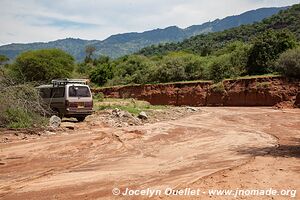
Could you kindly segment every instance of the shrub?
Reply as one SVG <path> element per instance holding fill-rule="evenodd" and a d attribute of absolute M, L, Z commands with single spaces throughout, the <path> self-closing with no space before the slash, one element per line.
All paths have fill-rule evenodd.
<path fill-rule="evenodd" d="M 216 83 L 210 86 L 210 88 L 213 92 L 224 93 L 225 92 L 225 88 L 223 82 L 218 82 L 220 83 Z"/>
<path fill-rule="evenodd" d="M 106 83 L 108 79 L 112 78 L 112 68 L 110 64 L 98 64 L 95 69 L 90 73 L 90 78 L 92 82 L 97 84 L 101 86 L 105 84 Z"/>
<path fill-rule="evenodd" d="M 9 60 L 9 58 L 4 55 L 0 55 L 0 66 Z"/>
<path fill-rule="evenodd" d="M 287 51 L 280 55 L 279 59 L 277 61 L 277 68 L 279 72 L 285 76 L 289 77 L 300 78 L 300 47 L 298 47 L 298 48 L 290 50 Z"/>
<path fill-rule="evenodd" d="M 256 83 L 256 85 L 257 89 L 266 89 L 270 87 L 271 85 L 271 83 L 269 82 L 260 82 Z"/>
<path fill-rule="evenodd" d="M 247 64 L 247 70 L 249 74 L 263 74 L 272 72 L 272 68 L 274 64 L 274 61 L 278 58 L 280 54 L 288 49 L 295 47 L 296 43 L 295 36 L 290 32 L 286 30 L 281 31 L 277 31 L 269 30 L 256 37 L 253 44 L 252 48 L 250 50 L 249 58 Z"/>
<path fill-rule="evenodd" d="M 235 72 L 235 68 L 232 65 L 230 61 L 230 54 L 225 54 L 221 56 L 215 58 L 211 65 L 209 70 L 210 72 L 210 79 L 214 81 L 216 83 L 221 81 L 226 78 L 231 78 L 236 76 Z"/>
<path fill-rule="evenodd" d="M 16 84 L 5 78 L 1 77 L 0 78 L 0 127 L 22 128 L 34 126 L 43 126 L 45 121 L 45 117 L 49 112 L 43 104 L 37 91 L 32 84 Z"/>
<path fill-rule="evenodd" d="M 4 116 L 6 119 L 6 123 L 7 123 L 6 127 L 11 128 L 26 128 L 40 125 L 45 123 L 44 122 L 43 117 L 42 117 L 36 113 L 35 113 L 31 111 L 27 111 L 26 109 L 22 108 L 9 108 L 4 111 Z"/>
<path fill-rule="evenodd" d="M 101 102 L 104 100 L 104 94 L 101 92 L 97 93 L 95 96 L 94 94 L 94 99 Z"/>
<path fill-rule="evenodd" d="M 12 77 L 14 77 L 16 81 L 23 82 L 39 81 L 46 82 L 56 78 L 66 78 L 71 77 L 74 67 L 74 61 L 73 57 L 61 50 L 55 49 L 46 49 L 42 50 L 27 51 L 21 54 L 17 57 L 15 63 L 12 64 L 10 68 Z"/>

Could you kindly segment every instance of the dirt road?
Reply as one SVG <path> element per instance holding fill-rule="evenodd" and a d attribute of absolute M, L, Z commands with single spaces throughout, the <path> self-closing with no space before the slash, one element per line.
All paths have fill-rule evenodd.
<path fill-rule="evenodd" d="M 261 189 L 273 187 L 296 189 L 300 192 L 300 158 L 299 154 L 300 130 L 300 110 L 277 110 L 270 108 L 202 108 L 197 112 L 184 118 L 140 126 L 121 128 L 114 128 L 106 127 L 98 121 L 90 121 L 76 124 L 75 130 L 60 132 L 54 135 L 36 137 L 0 144 L 0 199 L 124 199 L 141 198 L 129 196 L 112 196 L 112 189 L 116 187 L 123 192 L 126 188 L 137 189 L 156 188 L 156 189 L 189 187 L 205 189 L 214 189 L 225 188 L 230 189 L 254 187 Z M 212 199 L 227 199 L 225 198 L 211 196 Z M 156 198 L 169 198 L 164 195 Z M 191 198 L 174 196 L 172 198 Z M 282 199 L 279 195 L 273 199 Z M 261 199 L 270 199 L 268 196 Z"/>

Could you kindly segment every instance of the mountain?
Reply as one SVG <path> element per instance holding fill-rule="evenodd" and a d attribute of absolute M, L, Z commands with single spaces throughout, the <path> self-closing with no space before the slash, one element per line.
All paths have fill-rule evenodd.
<path fill-rule="evenodd" d="M 225 45 L 226 43 L 234 41 L 249 41 L 253 37 L 267 30 L 271 29 L 278 30 L 287 29 L 293 33 L 294 33 L 298 40 L 300 40 L 300 4 L 296 4 L 288 9 L 280 11 L 279 13 L 263 20 L 263 21 L 252 24 L 244 25 L 219 32 L 216 32 L 194 36 L 181 42 L 164 44 L 165 45 L 154 45 L 141 49 L 137 54 L 142 54 L 147 56 L 160 55 L 165 54 L 171 51 L 185 51 L 198 54 L 206 54 L 210 51 L 212 51 Z"/>
<path fill-rule="evenodd" d="M 83 60 L 85 55 L 85 47 L 88 45 L 92 45 L 96 47 L 96 55 L 107 55 L 114 58 L 124 55 L 134 53 L 147 46 L 161 43 L 180 42 L 189 37 L 202 34 L 221 31 L 242 25 L 249 24 L 260 21 L 277 13 L 288 8 L 289 7 L 281 7 L 279 8 L 263 8 L 246 12 L 240 15 L 227 17 L 223 19 L 219 19 L 199 25 L 194 25 L 184 29 L 174 26 L 168 27 L 164 29 L 158 29 L 147 31 L 140 33 L 135 32 L 122 34 L 113 35 L 102 41 L 96 40 L 86 40 L 69 38 L 43 43 L 41 42 L 25 44 L 12 44 L 0 46 L 0 54 L 7 55 L 10 59 L 14 59 L 20 52 L 31 50 L 53 48 L 59 48 L 69 53 L 79 61 Z"/>
<path fill-rule="evenodd" d="M 0 54 L 6 55 L 7 56 L 11 59 L 15 58 L 19 53 L 30 50 L 44 49 L 55 48 L 61 49 L 69 53 L 77 59 L 75 60 L 80 60 L 84 58 L 85 54 L 85 47 L 88 45 L 93 44 L 96 42 L 92 40 L 91 41 L 87 40 L 76 39 L 70 38 L 65 38 L 67 39 L 62 39 L 45 43 L 41 42 L 32 43 L 24 44 L 13 44 L 5 45 L 0 47 Z"/>

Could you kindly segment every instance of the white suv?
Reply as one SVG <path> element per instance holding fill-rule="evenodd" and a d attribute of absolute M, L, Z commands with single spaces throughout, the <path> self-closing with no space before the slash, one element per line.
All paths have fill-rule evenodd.
<path fill-rule="evenodd" d="M 54 112 L 58 114 L 59 117 L 75 117 L 79 121 L 84 121 L 85 117 L 92 114 L 93 110 L 93 103 L 92 94 L 86 80 L 78 79 L 63 79 L 59 80 L 52 80 L 52 85 L 42 85 L 36 88 L 39 90 L 40 95 L 43 99 L 50 107 Z"/>

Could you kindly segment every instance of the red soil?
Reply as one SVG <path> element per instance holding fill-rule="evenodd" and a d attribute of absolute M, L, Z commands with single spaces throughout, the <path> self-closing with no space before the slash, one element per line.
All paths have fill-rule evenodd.
<path fill-rule="evenodd" d="M 288 102 L 289 105 L 296 106 L 300 106 L 300 84 L 299 80 L 291 80 L 281 77 L 264 77 L 260 78 L 255 78 L 232 80 L 223 80 L 224 90 L 215 90 L 212 88 L 213 82 L 197 82 L 175 83 L 164 84 L 144 85 L 122 86 L 107 88 L 100 88 L 92 90 L 94 93 L 98 93 L 102 92 L 106 97 L 117 98 L 134 98 L 147 101 L 154 105 L 174 105 L 179 106 L 183 105 L 198 106 L 273 106 L 283 102 Z"/>

